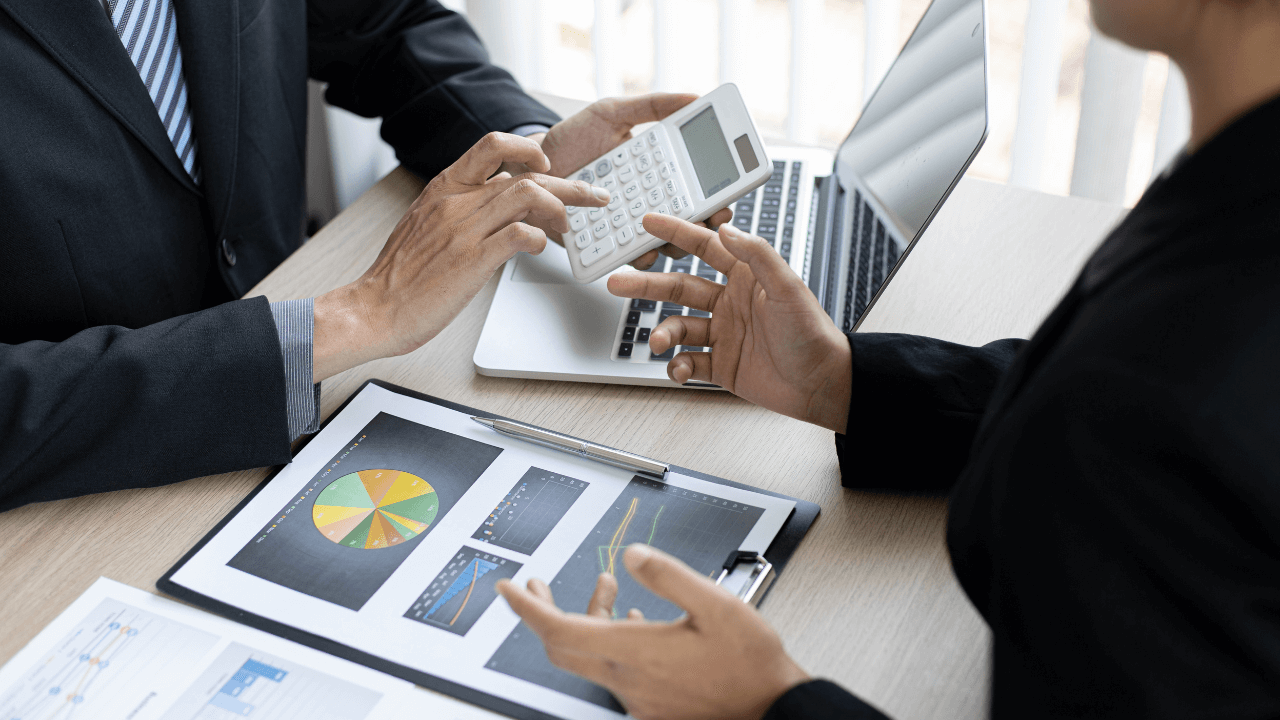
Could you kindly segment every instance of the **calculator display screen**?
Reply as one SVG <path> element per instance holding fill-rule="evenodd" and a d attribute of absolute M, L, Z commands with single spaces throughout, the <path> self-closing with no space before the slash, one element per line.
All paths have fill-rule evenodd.
<path fill-rule="evenodd" d="M 709 106 L 680 127 L 681 133 L 704 196 L 708 198 L 737 181 L 740 176 L 713 107 Z"/>

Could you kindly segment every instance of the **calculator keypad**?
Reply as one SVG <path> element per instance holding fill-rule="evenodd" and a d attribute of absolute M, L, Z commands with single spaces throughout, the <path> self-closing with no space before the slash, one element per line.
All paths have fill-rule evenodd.
<path fill-rule="evenodd" d="M 577 254 L 583 267 L 590 267 L 611 254 L 619 247 L 628 249 L 636 242 L 648 242 L 652 236 L 643 228 L 642 219 L 646 213 L 653 212 L 687 218 L 693 215 L 692 198 L 687 191 L 683 176 L 674 160 L 666 130 L 659 125 L 578 171 L 573 178 L 610 190 L 611 196 L 606 208 L 567 207 L 573 241 L 570 254 Z"/>

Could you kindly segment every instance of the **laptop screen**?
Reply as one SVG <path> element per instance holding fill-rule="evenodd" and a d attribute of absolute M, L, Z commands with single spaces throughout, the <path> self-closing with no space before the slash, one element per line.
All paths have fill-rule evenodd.
<path fill-rule="evenodd" d="M 987 98 L 982 0 L 933 0 L 837 153 L 836 172 L 848 192 L 857 187 L 870 192 L 880 206 L 879 212 L 896 225 L 902 240 L 909 243 L 920 233 L 982 143 L 987 129 Z"/>

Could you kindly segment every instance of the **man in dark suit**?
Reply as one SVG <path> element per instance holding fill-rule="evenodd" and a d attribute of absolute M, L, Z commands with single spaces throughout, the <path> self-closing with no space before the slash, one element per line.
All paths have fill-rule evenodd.
<path fill-rule="evenodd" d="M 1280 1 L 1268 0 L 1092 0 L 1097 28 L 1134 46 L 1166 52 L 1189 80 L 1193 123 L 1188 153 L 1158 180 L 1088 262 L 1074 286 L 1030 341 L 1002 340 L 977 348 L 906 335 L 840 334 L 807 288 L 765 242 L 723 225 L 718 235 L 666 217 L 645 218 L 649 230 L 702 258 L 726 276 L 725 285 L 686 275 L 620 274 L 610 278 L 610 291 L 625 297 L 670 300 L 712 312 L 711 318 L 672 317 L 652 332 L 650 347 L 711 346 L 712 352 L 679 353 L 667 366 L 674 381 L 710 381 L 773 410 L 834 430 L 843 483 L 848 487 L 950 492 L 948 544 L 956 577 L 993 632 L 991 715 L 996 718 L 1280 718 L 1280 254 Z M 641 545 L 626 550 L 626 568 L 635 578 L 689 613 L 674 624 L 613 619 L 616 581 L 603 575 L 585 616 L 557 610 L 547 585 L 535 580 L 524 589 L 502 580 L 498 590 L 543 639 L 552 662 L 608 687 L 637 718 L 884 719 L 878 710 L 829 682 L 809 679 L 758 614 L 673 558 Z"/>
<path fill-rule="evenodd" d="M 604 205 L 590 187 L 560 178 L 627 138 L 632 124 L 657 119 L 691 99 L 670 95 L 602 102 L 564 122 L 521 91 L 509 74 L 489 63 L 482 45 L 464 19 L 429 0 L 0 0 L 0 368 L 0 509 L 87 492 L 155 485 L 227 470 L 288 462 L 290 440 L 316 427 L 318 381 L 368 359 L 410 351 L 436 335 L 512 253 L 541 251 L 548 233 L 566 229 L 564 205 Z M 315 299 L 271 304 L 262 298 L 234 302 L 298 247 L 302 237 L 306 78 L 327 82 L 329 102 L 365 116 L 382 118 L 382 133 L 408 168 L 432 182 L 398 226 L 377 262 L 359 281 Z"/>

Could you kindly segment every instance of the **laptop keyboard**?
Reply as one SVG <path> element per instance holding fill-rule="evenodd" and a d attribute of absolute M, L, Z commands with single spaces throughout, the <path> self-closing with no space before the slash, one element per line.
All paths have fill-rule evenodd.
<path fill-rule="evenodd" d="M 740 199 L 734 206 L 734 226 L 743 231 L 757 235 L 768 241 L 786 261 L 790 263 L 799 193 L 799 188 L 803 165 L 803 161 L 774 161 L 772 174 L 764 186 Z"/>
<path fill-rule="evenodd" d="M 894 241 L 887 234 L 886 228 L 869 203 L 865 202 L 859 192 L 855 191 L 853 213 L 854 245 L 848 265 L 845 285 L 844 312 L 840 328 L 847 333 L 866 309 L 870 299 L 883 282 L 889 271 L 898 261 L 900 254 Z"/>
<path fill-rule="evenodd" d="M 774 161 L 772 174 L 766 184 L 740 199 L 734 206 L 734 225 L 745 232 L 761 236 L 777 249 L 784 260 L 790 261 L 803 161 Z M 668 317 L 679 315 L 710 318 L 711 313 L 671 303 L 633 299 L 629 307 L 615 356 L 622 361 L 645 356 L 651 330 Z M 647 272 L 666 272 L 691 274 L 716 282 L 723 282 L 723 277 L 712 267 L 692 255 L 676 260 L 663 255 Z M 709 348 L 694 346 L 675 346 L 660 354 L 648 354 L 649 361 L 665 362 L 681 351 L 705 351 Z"/>

